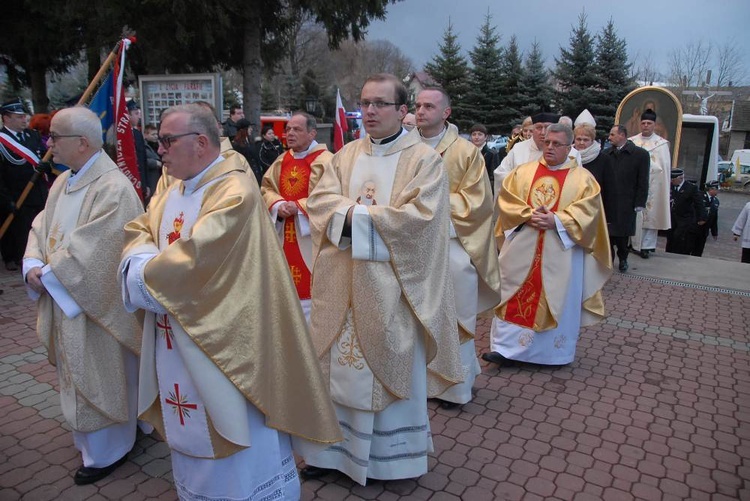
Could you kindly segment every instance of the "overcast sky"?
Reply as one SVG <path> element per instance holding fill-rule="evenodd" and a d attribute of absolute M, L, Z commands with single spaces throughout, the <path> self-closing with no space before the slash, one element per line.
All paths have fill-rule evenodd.
<path fill-rule="evenodd" d="M 631 62 L 645 59 L 649 54 L 658 71 L 667 74 L 670 50 L 701 40 L 721 45 L 731 41 L 738 45 L 745 57 L 746 65 L 750 65 L 750 0 L 634 0 L 617 2 L 597 0 L 404 0 L 389 6 L 386 20 L 373 22 L 369 29 L 368 40 L 385 39 L 397 44 L 419 70 L 438 52 L 442 37 L 450 18 L 465 56 L 474 45 L 488 8 L 497 34 L 501 35 L 501 45 L 506 45 L 511 35 L 516 34 L 521 51 L 527 51 L 535 39 L 539 41 L 548 67 L 554 65 L 554 58 L 559 56 L 561 46 L 568 48 L 572 25 L 577 26 L 579 14 L 585 9 L 589 31 L 593 34 L 598 33 L 612 17 L 619 35 L 626 40 Z"/>

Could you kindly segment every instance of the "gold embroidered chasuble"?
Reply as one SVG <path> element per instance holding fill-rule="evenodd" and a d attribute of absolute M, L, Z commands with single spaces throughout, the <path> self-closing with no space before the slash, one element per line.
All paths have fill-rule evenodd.
<path fill-rule="evenodd" d="M 234 154 L 210 168 L 195 189 L 217 180 L 206 188 L 198 217 L 189 235 L 183 235 L 147 263 L 143 270 L 147 290 L 177 321 L 194 342 L 248 400 L 264 414 L 267 426 L 313 442 L 332 443 L 342 439 L 327 389 L 324 385 L 297 296 L 275 233 L 255 180 L 250 178 Z M 148 212 L 125 227 L 126 243 L 123 257 L 138 253 L 140 249 L 157 245 L 162 214 L 171 189 L 181 189 L 181 183 L 174 182 L 152 199 Z M 158 429 L 162 428 L 161 407 L 157 398 L 143 416 Z"/>
<path fill-rule="evenodd" d="M 122 350 L 126 349 L 138 356 L 140 352 L 142 330 L 139 319 L 125 310 L 119 288 L 117 270 L 124 242 L 123 226 L 143 212 L 141 201 L 129 181 L 106 154 L 102 153 L 67 192 L 71 171 L 63 172 L 53 184 L 44 210 L 35 219 L 29 235 L 25 258 L 36 258 L 49 265 L 52 271 L 84 312 L 73 318 L 67 318 L 48 293 L 43 293 L 37 303 L 37 332 L 42 343 L 47 348 L 50 364 L 57 365 L 58 359 L 64 366 L 59 368 L 66 386 L 75 388 L 75 416 L 66 416 L 73 430 L 91 432 L 128 419 L 126 379 Z M 64 235 L 54 223 L 57 209 L 69 208 L 65 199 L 77 195 L 86 190 L 74 228 Z"/>
<path fill-rule="evenodd" d="M 662 230 L 670 229 L 671 225 L 670 200 L 671 172 L 671 160 L 669 142 L 656 134 L 646 137 L 639 134 L 630 138 L 636 146 L 643 148 L 650 154 L 649 187 L 646 205 L 642 213 L 642 228 Z"/>
<path fill-rule="evenodd" d="M 499 262 L 502 279 L 502 302 L 494 309 L 498 318 L 505 320 L 507 304 L 532 275 L 534 261 L 541 261 L 541 297 L 537 297 L 539 304 L 533 323 L 533 330 L 539 332 L 555 328 L 561 313 L 567 281 L 579 279 L 572 276 L 571 252 L 565 250 L 556 230 L 547 230 L 542 241 L 540 252 L 535 252 L 540 232 L 529 227 L 515 233 L 506 241 L 504 232 L 518 227 L 531 219 L 533 208 L 528 202 L 530 193 L 539 183 L 534 183 L 538 168 L 547 168 L 546 161 L 542 160 L 521 165 L 506 177 L 498 200 L 499 214 L 495 234 L 500 250 Z M 569 169 L 561 190 L 551 194 L 558 206 L 555 215 L 559 218 L 572 241 L 584 250 L 583 279 L 583 301 L 581 307 L 581 326 L 591 325 L 603 319 L 605 315 L 601 289 L 612 274 L 609 240 L 599 186 L 587 170 L 576 165 L 576 161 L 572 159 L 560 169 Z"/>
<path fill-rule="evenodd" d="M 481 150 L 469 142 L 459 137 L 457 126 L 448 123 L 448 129 L 436 148 L 437 153 L 441 155 L 449 180 L 451 220 L 462 246 L 469 256 L 481 281 L 497 298 L 496 304 L 486 305 L 485 311 L 489 311 L 499 302 L 500 288 L 500 276 L 493 232 L 493 197 Z"/>
<path fill-rule="evenodd" d="M 384 156 L 399 154 L 389 203 L 368 206 L 368 212 L 374 227 L 388 248 L 390 262 L 353 260 L 351 248 L 340 250 L 327 236 L 328 225 L 337 210 L 353 206 L 358 195 L 358 186 L 349 186 L 359 156 L 373 154 L 369 136 L 348 144 L 334 156 L 308 200 L 308 205 L 315 256 L 311 321 L 311 334 L 324 371 L 328 371 L 331 348 L 350 317 L 357 344 L 375 379 L 372 411 L 381 410 L 394 400 L 409 398 L 415 338 L 421 335 L 426 348 L 428 368 L 428 394 L 434 397 L 462 379 L 453 289 L 449 271 L 448 253 L 449 211 L 448 182 L 440 158 L 432 148 L 422 144 L 418 131 L 414 130 L 391 143 Z M 405 311 L 416 320 L 416 330 L 396 333 L 387 328 L 393 319 L 403 319 Z"/>

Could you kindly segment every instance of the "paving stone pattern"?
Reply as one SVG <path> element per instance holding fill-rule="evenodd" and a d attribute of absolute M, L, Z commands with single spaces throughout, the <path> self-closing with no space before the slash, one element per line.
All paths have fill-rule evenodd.
<path fill-rule="evenodd" d="M 518 367 L 498 369 L 481 361 L 483 372 L 476 380 L 474 400 L 460 409 L 444 410 L 429 402 L 435 451 L 430 455 L 430 472 L 417 479 L 374 483 L 363 488 L 339 473 L 303 483 L 303 500 L 598 500 L 713 500 L 750 499 L 750 356 L 749 352 L 750 296 L 690 288 L 616 273 L 604 292 L 609 317 L 604 323 L 583 330 L 574 364 L 560 368 Z M 168 447 L 141 435 L 127 463 L 108 478 L 92 486 L 75 486 L 71 478 L 81 461 L 60 411 L 56 375 L 34 333 L 35 313 L 18 276 L 2 271 L 0 280 L 0 406 L 0 500 L 175 500 Z M 489 320 L 479 320 L 477 353 L 487 351 Z"/>

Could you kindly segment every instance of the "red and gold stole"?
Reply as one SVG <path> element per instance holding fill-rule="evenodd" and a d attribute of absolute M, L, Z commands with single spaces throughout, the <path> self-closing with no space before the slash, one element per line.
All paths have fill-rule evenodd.
<path fill-rule="evenodd" d="M 291 150 L 287 152 L 282 160 L 279 182 L 280 195 L 287 201 L 295 201 L 308 197 L 311 165 L 316 158 L 325 150 L 321 149 L 301 159 L 294 158 Z M 295 224 L 295 218 L 291 217 L 285 219 L 284 228 L 283 250 L 300 300 L 311 299 L 311 274 L 304 261 L 298 245 Z M 297 203 L 298 209 L 304 213 L 303 208 Z"/>
<path fill-rule="evenodd" d="M 532 329 L 536 331 L 541 323 L 537 321 L 538 317 L 544 318 L 549 314 L 549 310 L 543 285 L 542 276 L 542 263 L 544 242 L 546 231 L 539 231 L 535 248 L 533 260 L 528 275 L 517 291 L 508 301 L 505 306 L 502 318 L 508 322 Z M 526 202 L 534 209 L 544 205 L 550 212 L 557 211 L 560 197 L 569 169 L 550 170 L 546 165 L 539 163 Z"/>

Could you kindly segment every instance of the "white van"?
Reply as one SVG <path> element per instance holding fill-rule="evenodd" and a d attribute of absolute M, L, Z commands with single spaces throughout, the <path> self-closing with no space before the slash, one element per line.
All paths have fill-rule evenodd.
<path fill-rule="evenodd" d="M 736 187 L 741 187 L 746 190 L 750 190 L 750 149 L 739 149 L 734 151 L 731 158 L 731 162 L 733 167 L 735 184 Z"/>

